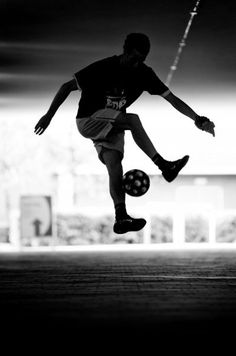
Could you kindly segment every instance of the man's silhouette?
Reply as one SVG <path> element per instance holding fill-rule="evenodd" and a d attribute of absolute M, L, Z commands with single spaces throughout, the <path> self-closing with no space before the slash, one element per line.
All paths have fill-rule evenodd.
<path fill-rule="evenodd" d="M 74 78 L 61 86 L 51 104 L 47 113 L 39 121 L 35 127 L 35 133 L 41 135 L 45 130 L 59 107 L 73 90 L 80 90 L 81 94 L 76 121 L 79 132 L 85 137 L 92 140 L 102 163 L 106 165 L 109 177 L 110 194 L 114 203 L 115 213 L 115 221 L 113 229 L 115 233 L 122 234 L 131 231 L 137 231 L 143 228 L 147 222 L 142 218 L 137 219 L 129 216 L 126 210 L 125 193 L 122 187 L 123 168 L 122 163 L 124 152 L 124 138 L 125 130 L 129 130 L 135 142 L 142 151 L 157 165 L 166 181 L 171 182 L 176 178 L 181 169 L 185 166 L 189 159 L 188 155 L 175 161 L 167 161 L 157 151 L 147 134 L 138 115 L 131 113 L 126 113 L 126 109 L 139 98 L 141 94 L 145 91 L 152 95 L 160 95 L 171 104 L 174 108 L 194 121 L 197 127 L 214 135 L 214 123 L 207 118 L 198 115 L 186 104 L 172 93 L 166 85 L 162 82 L 151 68 L 147 66 L 144 62 L 150 50 L 150 42 L 148 37 L 141 33 L 131 33 L 126 37 L 123 48 L 123 53 L 97 61 L 80 70 L 74 74 Z"/>

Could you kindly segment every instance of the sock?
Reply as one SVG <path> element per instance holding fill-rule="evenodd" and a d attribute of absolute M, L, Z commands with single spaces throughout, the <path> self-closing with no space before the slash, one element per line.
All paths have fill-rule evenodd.
<path fill-rule="evenodd" d="M 119 203 L 115 205 L 115 212 L 116 220 L 117 220 L 127 217 L 128 213 L 127 215 L 126 207 L 125 203 Z"/>
<path fill-rule="evenodd" d="M 166 160 L 159 154 L 157 153 L 153 156 L 152 160 L 161 170 L 165 165 Z"/>

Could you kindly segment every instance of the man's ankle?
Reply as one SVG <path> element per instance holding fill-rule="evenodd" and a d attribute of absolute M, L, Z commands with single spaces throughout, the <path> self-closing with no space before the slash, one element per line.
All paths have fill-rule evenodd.
<path fill-rule="evenodd" d="M 166 165 L 167 161 L 161 156 L 157 153 L 158 154 L 155 154 L 153 158 L 152 157 L 152 161 L 155 162 L 153 163 L 157 165 L 160 170 L 164 169 Z"/>
<path fill-rule="evenodd" d="M 126 204 L 124 203 L 119 203 L 115 205 L 115 216 L 116 220 L 120 220 L 126 218 L 128 215 L 126 209 Z"/>

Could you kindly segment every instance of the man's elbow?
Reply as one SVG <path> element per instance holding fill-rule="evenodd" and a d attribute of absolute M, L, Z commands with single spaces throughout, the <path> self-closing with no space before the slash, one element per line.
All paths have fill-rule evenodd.
<path fill-rule="evenodd" d="M 60 88 L 60 90 L 66 93 L 70 93 L 72 91 L 77 90 L 77 87 L 73 80 L 71 80 L 71 81 L 63 83 Z"/>
<path fill-rule="evenodd" d="M 169 94 L 164 97 L 171 105 L 175 107 L 178 103 L 179 102 L 179 98 L 175 96 L 171 91 Z"/>

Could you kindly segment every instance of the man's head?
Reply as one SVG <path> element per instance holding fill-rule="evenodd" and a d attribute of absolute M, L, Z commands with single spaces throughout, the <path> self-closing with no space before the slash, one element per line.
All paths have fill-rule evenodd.
<path fill-rule="evenodd" d="M 125 58 L 125 63 L 127 66 L 136 67 L 141 63 L 144 62 L 150 50 L 150 41 L 147 35 L 140 33 L 131 33 L 127 35 L 127 36 L 124 43 L 123 50 L 124 50 L 123 54 Z"/>
<path fill-rule="evenodd" d="M 124 49 L 124 53 L 128 53 L 128 54 L 134 50 L 134 49 L 146 56 L 149 53 L 150 49 L 150 41 L 147 35 L 140 33 L 132 33 L 128 34 L 125 40 L 123 48 Z"/>

